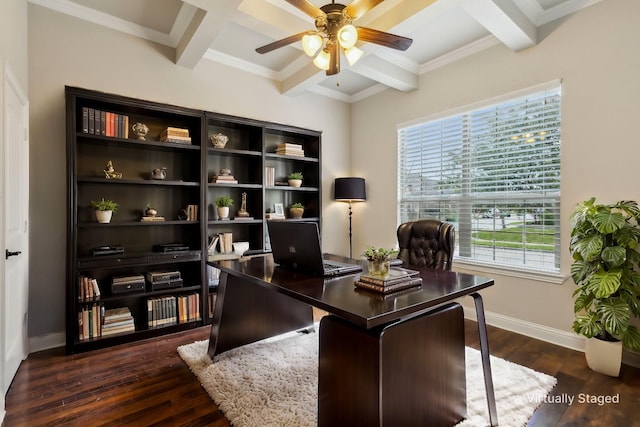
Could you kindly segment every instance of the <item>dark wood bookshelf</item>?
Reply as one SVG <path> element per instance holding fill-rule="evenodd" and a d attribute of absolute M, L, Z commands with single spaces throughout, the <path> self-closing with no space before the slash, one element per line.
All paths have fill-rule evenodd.
<path fill-rule="evenodd" d="M 68 233 L 66 304 L 66 348 L 68 353 L 82 352 L 195 328 L 211 322 L 211 308 L 216 286 L 210 286 L 206 262 L 209 255 L 208 240 L 222 233 L 232 233 L 234 242 L 248 242 L 250 254 L 260 254 L 270 251 L 265 212 L 273 212 L 275 203 L 282 203 L 288 220 L 321 222 L 321 132 L 284 125 L 149 101 L 68 86 L 66 90 Z M 83 307 L 91 307 L 96 303 L 105 309 L 128 307 L 134 320 L 135 330 L 112 335 L 80 339 L 79 313 Z M 198 294 L 198 318 L 179 323 L 152 327 L 149 322 L 149 298 L 179 296 Z M 95 133 L 103 124 L 96 124 L 91 134 L 83 115 L 89 109 L 116 114 L 117 136 Z M 179 271 L 183 280 L 182 287 L 152 290 L 145 274 L 155 271 Z M 113 276 L 145 276 L 145 288 L 135 292 L 120 294 L 110 292 Z M 109 224 L 98 223 L 89 202 L 105 197 L 120 205 Z M 265 179 L 265 167 L 274 167 L 276 181 L 284 181 L 291 172 L 303 172 L 303 187 L 269 186 Z M 82 276 L 96 279 L 101 292 L 100 298 L 94 301 L 79 301 L 79 281 Z M 169 127 L 188 129 L 191 143 L 163 142 L 161 135 Z M 218 220 L 214 199 L 222 195 L 230 196 L 234 201 L 229 220 Z M 304 157 L 276 154 L 277 146 L 284 143 L 298 144 L 304 147 Z M 189 248 L 187 252 L 162 253 L 152 251 L 153 245 L 181 242 Z M 230 169 L 238 184 L 217 184 L 210 181 L 222 169 Z M 102 246 L 123 246 L 124 254 L 93 257 L 93 249 Z M 297 202 L 305 204 L 303 219 L 289 219 L 288 206 Z M 141 221 L 147 204 L 153 206 L 165 221 Z M 197 219 L 178 219 L 179 211 L 188 205 L 198 205 Z M 230 138 L 224 148 L 214 148 L 210 137 L 219 132 Z M 144 140 L 138 139 L 130 127 L 137 122 L 143 123 L 149 128 Z M 253 219 L 234 219 L 246 192 L 247 210 Z M 106 178 L 104 171 L 109 160 L 116 172 L 122 173 L 121 178 Z M 152 179 L 151 170 L 165 166 L 167 177 L 162 180 Z"/>

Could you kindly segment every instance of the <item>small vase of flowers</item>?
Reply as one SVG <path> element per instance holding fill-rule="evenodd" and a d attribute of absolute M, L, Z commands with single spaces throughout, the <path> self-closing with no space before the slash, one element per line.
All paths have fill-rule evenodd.
<path fill-rule="evenodd" d="M 368 273 L 373 276 L 384 278 L 388 276 L 390 265 L 390 260 L 398 254 L 398 250 L 394 249 L 376 248 L 369 246 L 361 253 L 368 261 Z"/>

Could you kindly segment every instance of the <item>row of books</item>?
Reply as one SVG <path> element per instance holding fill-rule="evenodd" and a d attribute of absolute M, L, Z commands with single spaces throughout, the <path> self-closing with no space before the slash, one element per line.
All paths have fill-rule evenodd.
<path fill-rule="evenodd" d="M 78 322 L 79 340 L 82 341 L 98 338 L 102 336 L 101 330 L 102 328 L 102 319 L 104 312 L 104 305 L 101 303 L 96 303 L 82 307 L 78 312 Z"/>
<path fill-rule="evenodd" d="M 161 327 L 195 321 L 200 319 L 200 295 L 196 293 L 184 295 L 152 297 L 147 300 L 148 322 L 148 327 L 151 328 Z"/>
<path fill-rule="evenodd" d="M 188 129 L 172 127 L 168 127 L 164 130 L 163 130 L 160 136 L 160 141 L 163 142 L 179 143 L 186 144 L 191 144 L 191 138 Z"/>
<path fill-rule="evenodd" d="M 273 167 L 265 167 L 265 173 L 264 180 L 265 184 L 267 187 L 271 187 L 275 186 L 275 168 Z"/>
<path fill-rule="evenodd" d="M 87 107 L 82 107 L 82 132 L 88 134 L 121 138 L 128 138 L 129 134 L 129 116 L 105 111 Z"/>
<path fill-rule="evenodd" d="M 277 146 L 276 153 L 277 154 L 283 155 L 300 157 L 304 157 L 304 150 L 301 144 L 286 143 L 282 143 Z"/>
<path fill-rule="evenodd" d="M 78 288 L 78 301 L 82 302 L 93 301 L 99 299 L 101 294 L 96 278 L 90 278 L 86 276 L 82 275 L 79 279 Z"/>
<path fill-rule="evenodd" d="M 355 283 L 356 287 L 365 289 L 385 294 L 415 287 L 420 287 L 422 284 L 422 280 L 419 276 L 419 271 L 411 270 L 400 267 L 390 267 L 388 276 L 384 278 L 363 273 Z"/>

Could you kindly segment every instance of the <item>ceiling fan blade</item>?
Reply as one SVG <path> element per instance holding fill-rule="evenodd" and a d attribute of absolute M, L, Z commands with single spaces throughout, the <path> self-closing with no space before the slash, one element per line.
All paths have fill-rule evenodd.
<path fill-rule="evenodd" d="M 256 52 L 262 54 L 267 53 L 290 44 L 295 42 L 301 40 L 303 36 L 310 32 L 305 30 L 305 32 L 299 33 L 285 38 L 257 48 L 256 47 Z"/>
<path fill-rule="evenodd" d="M 345 7 L 344 12 L 348 15 L 354 20 L 360 17 L 369 10 L 373 8 L 384 0 L 356 0 L 351 3 Z"/>
<path fill-rule="evenodd" d="M 325 14 L 323 11 L 307 0 L 285 0 L 290 4 L 302 11 L 314 19 Z"/>
<path fill-rule="evenodd" d="M 361 41 L 373 43 L 387 47 L 403 51 L 407 50 L 412 43 L 412 39 L 373 29 L 364 27 L 357 27 L 358 35 L 358 40 Z"/>

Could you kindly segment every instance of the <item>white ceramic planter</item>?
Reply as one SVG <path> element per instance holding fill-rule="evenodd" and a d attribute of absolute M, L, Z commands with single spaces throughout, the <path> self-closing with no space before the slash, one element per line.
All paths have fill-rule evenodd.
<path fill-rule="evenodd" d="M 100 223 L 110 223 L 112 216 L 112 210 L 107 210 L 103 211 L 97 210 L 95 211 L 97 220 Z"/>
<path fill-rule="evenodd" d="M 288 182 L 289 186 L 296 187 L 300 187 L 302 183 L 302 180 L 298 179 L 289 179 Z"/>
<path fill-rule="evenodd" d="M 292 218 L 297 219 L 302 218 L 304 211 L 304 209 L 302 208 L 291 208 L 289 209 L 291 217 Z"/>
<path fill-rule="evenodd" d="M 218 207 L 217 210 L 219 219 L 225 219 L 229 217 L 229 207 Z"/>
<path fill-rule="evenodd" d="M 585 355 L 588 366 L 595 371 L 610 376 L 617 377 L 620 372 L 622 357 L 622 342 L 615 342 L 605 341 L 595 338 L 588 338 L 585 343 Z"/>

